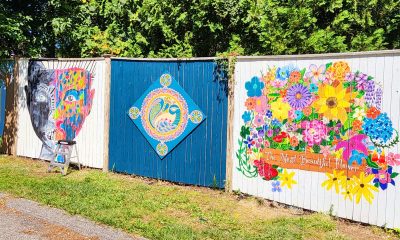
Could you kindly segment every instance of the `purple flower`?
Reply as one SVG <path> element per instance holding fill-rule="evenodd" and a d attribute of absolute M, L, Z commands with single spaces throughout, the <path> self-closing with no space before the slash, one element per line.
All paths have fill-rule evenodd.
<path fill-rule="evenodd" d="M 282 190 L 280 186 L 280 181 L 274 181 L 272 182 L 271 183 L 272 187 L 272 191 L 275 192 L 281 192 Z"/>
<path fill-rule="evenodd" d="M 273 117 L 272 116 L 272 111 L 271 110 L 267 110 L 266 114 L 265 115 L 269 118 Z"/>
<path fill-rule="evenodd" d="M 383 92 L 381 88 L 378 88 L 375 93 L 375 105 L 377 109 L 381 110 L 382 102 L 382 100 Z"/>
<path fill-rule="evenodd" d="M 294 85 L 288 89 L 286 97 L 288 102 L 292 108 L 297 109 L 302 109 L 307 106 L 311 103 L 311 94 L 307 87 L 304 86 L 300 84 L 295 84 L 297 85 Z"/>
<path fill-rule="evenodd" d="M 370 81 L 372 80 L 368 81 L 367 81 L 365 89 L 365 99 L 368 106 L 372 106 L 373 102 L 374 102 L 375 90 L 375 86 L 374 81 Z"/>
<path fill-rule="evenodd" d="M 363 73 L 359 73 L 355 78 L 355 80 L 357 84 L 357 89 L 360 90 L 364 90 L 366 87 L 368 79 L 368 75 L 367 75 Z"/>
<path fill-rule="evenodd" d="M 355 76 L 353 72 L 348 72 L 350 73 L 346 73 L 345 78 L 348 82 L 349 80 L 349 82 L 354 80 Z"/>
<path fill-rule="evenodd" d="M 265 136 L 265 132 L 264 129 L 260 129 L 259 131 L 258 129 L 258 137 L 264 137 Z"/>

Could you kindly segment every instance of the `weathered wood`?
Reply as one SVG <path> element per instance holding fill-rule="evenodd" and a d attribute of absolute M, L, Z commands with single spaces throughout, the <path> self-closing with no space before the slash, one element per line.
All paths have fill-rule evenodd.
<path fill-rule="evenodd" d="M 104 55 L 105 60 L 104 87 L 104 130 L 103 161 L 103 171 L 106 172 L 109 170 L 109 127 L 110 113 L 109 115 L 110 109 L 110 103 L 111 71 L 111 62 L 110 55 Z"/>

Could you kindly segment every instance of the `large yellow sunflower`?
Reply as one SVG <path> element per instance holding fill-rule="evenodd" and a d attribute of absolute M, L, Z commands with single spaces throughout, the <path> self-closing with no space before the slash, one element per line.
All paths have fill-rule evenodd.
<path fill-rule="evenodd" d="M 271 103 L 271 107 L 272 113 L 274 118 L 276 118 L 281 121 L 288 118 L 288 114 L 291 109 L 290 105 L 286 102 L 283 102 L 282 98 L 280 98 L 276 101 Z"/>
<path fill-rule="evenodd" d="M 340 120 L 344 124 L 348 118 L 348 114 L 346 108 L 350 108 L 350 100 L 355 97 L 355 93 L 351 93 L 346 91 L 342 84 L 335 87 L 328 85 L 324 84 L 319 88 L 318 92 L 319 98 L 315 101 L 313 106 L 317 109 L 318 113 L 323 114 L 327 119 L 334 120 Z"/>

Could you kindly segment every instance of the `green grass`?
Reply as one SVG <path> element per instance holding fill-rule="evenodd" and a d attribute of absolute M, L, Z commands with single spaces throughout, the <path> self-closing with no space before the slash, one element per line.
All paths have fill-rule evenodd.
<path fill-rule="evenodd" d="M 238 200 L 236 196 L 221 191 L 195 187 L 178 186 L 162 182 L 109 173 L 104 173 L 98 170 L 92 170 L 74 171 L 65 177 L 54 173 L 46 174 L 46 163 L 25 159 L 0 156 L 0 192 L 6 192 L 16 196 L 31 199 L 55 207 L 63 209 L 72 214 L 78 214 L 98 222 L 122 229 L 133 234 L 142 236 L 152 239 L 347 239 L 339 223 L 326 215 L 320 214 L 311 214 L 299 216 L 291 214 L 288 209 L 280 208 L 272 208 L 253 198 Z M 360 227 L 364 230 L 380 236 L 387 234 L 382 231 L 373 231 L 366 227 Z"/>

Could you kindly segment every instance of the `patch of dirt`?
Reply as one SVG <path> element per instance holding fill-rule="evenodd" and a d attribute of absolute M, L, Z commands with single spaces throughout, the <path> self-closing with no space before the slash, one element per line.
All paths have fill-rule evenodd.
<path fill-rule="evenodd" d="M 354 223 L 349 221 L 343 220 L 337 220 L 337 228 L 339 233 L 351 239 L 356 240 L 362 240 L 369 239 L 380 240 L 395 239 L 399 239 L 398 237 L 394 236 L 394 234 L 387 233 L 382 229 L 377 227 L 369 226 L 363 226 L 362 224 L 358 223 Z"/>

